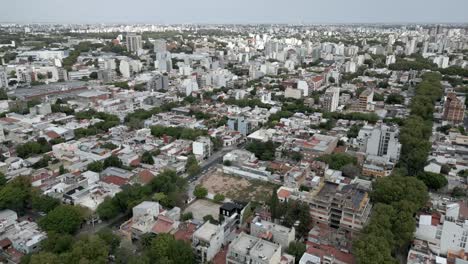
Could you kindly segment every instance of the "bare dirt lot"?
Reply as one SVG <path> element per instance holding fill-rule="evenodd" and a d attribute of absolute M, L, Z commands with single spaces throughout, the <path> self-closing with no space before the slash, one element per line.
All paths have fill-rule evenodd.
<path fill-rule="evenodd" d="M 222 194 L 226 197 L 234 200 L 245 201 L 253 200 L 259 202 L 264 202 L 268 200 L 273 190 L 277 186 L 271 183 L 258 180 L 248 180 L 244 178 L 225 174 L 219 171 L 214 171 L 204 177 L 200 184 L 207 188 L 209 193 L 216 194 Z"/>

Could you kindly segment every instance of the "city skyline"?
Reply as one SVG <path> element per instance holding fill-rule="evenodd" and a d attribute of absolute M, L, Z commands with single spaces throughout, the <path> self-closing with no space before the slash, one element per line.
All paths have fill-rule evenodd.
<path fill-rule="evenodd" d="M 213 0 L 168 2 L 144 0 L 134 1 L 130 6 L 119 0 L 115 1 L 104 0 L 96 3 L 90 0 L 86 0 L 79 2 L 47 0 L 41 1 L 20 0 L 13 2 L 5 2 L 2 7 L 10 11 L 2 16 L 1 22 L 26 23 L 146 23 L 169 24 L 189 23 L 200 24 L 255 24 L 259 23 L 300 24 L 337 24 L 380 23 L 384 24 L 399 23 L 468 23 L 468 17 L 464 11 L 468 9 L 468 2 L 461 0 L 450 0 L 443 2 L 436 0 L 422 1 L 424 0 L 407 1 L 399 0 L 390 2 L 365 0 L 357 0 L 347 1 L 333 0 L 325 2 L 319 1 L 292 0 L 287 2 L 274 0 L 270 1 L 252 1 L 242 0 L 229 3 L 220 3 Z M 62 12 L 72 8 L 74 12 Z"/>

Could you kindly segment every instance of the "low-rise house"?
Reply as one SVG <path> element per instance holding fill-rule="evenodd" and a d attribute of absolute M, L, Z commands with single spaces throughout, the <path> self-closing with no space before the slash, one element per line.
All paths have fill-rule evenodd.
<path fill-rule="evenodd" d="M 211 261 L 216 254 L 221 248 L 224 242 L 224 232 L 221 226 L 212 224 L 210 222 L 206 222 L 198 229 L 197 229 L 193 235 L 192 242 L 192 246 L 194 249 L 197 260 L 201 263 L 205 263 Z"/>
<path fill-rule="evenodd" d="M 283 249 L 288 248 L 290 243 L 295 240 L 295 231 L 294 227 L 289 228 L 284 226 L 267 221 L 261 220 L 259 216 L 256 216 L 252 221 L 250 228 L 250 234 L 256 237 L 258 237 L 281 245 Z"/>
<path fill-rule="evenodd" d="M 232 241 L 229 247 L 226 257 L 226 264 L 242 264 L 246 263 L 269 264 L 280 264 L 281 260 L 281 245 L 277 244 L 246 234 L 242 232 Z"/>

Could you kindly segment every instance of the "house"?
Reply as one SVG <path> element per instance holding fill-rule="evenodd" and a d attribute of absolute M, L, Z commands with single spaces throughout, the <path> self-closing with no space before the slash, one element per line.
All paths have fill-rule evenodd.
<path fill-rule="evenodd" d="M 137 239 L 143 234 L 151 232 L 155 223 L 160 212 L 160 205 L 156 202 L 144 201 L 132 209 L 133 215 L 131 221 L 131 232 L 132 238 Z"/>
<path fill-rule="evenodd" d="M 258 237 L 281 245 L 283 249 L 287 249 L 291 241 L 295 241 L 295 231 L 294 227 L 289 228 L 284 226 L 267 221 L 262 220 L 258 215 L 252 221 L 250 228 L 250 234 L 256 237 Z"/>
<path fill-rule="evenodd" d="M 267 264 L 280 264 L 281 260 L 281 245 L 277 244 L 246 234 L 242 232 L 232 241 L 229 247 L 226 257 L 226 264 L 242 264 L 246 263 Z"/>
<path fill-rule="evenodd" d="M 221 248 L 223 244 L 224 240 L 224 231 L 220 226 L 212 224 L 207 221 L 193 234 L 192 242 L 192 246 L 195 252 L 196 257 L 199 262 L 204 263 L 211 261 L 216 254 Z"/>

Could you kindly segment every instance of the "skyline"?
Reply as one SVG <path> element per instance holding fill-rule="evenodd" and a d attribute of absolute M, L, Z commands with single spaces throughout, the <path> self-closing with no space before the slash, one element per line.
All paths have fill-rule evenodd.
<path fill-rule="evenodd" d="M 441 1 L 435 0 L 418 0 L 410 1 L 398 0 L 390 2 L 366 0 L 352 0 L 344 2 L 340 0 L 333 0 L 325 2 L 314 0 L 292 0 L 287 2 L 275 0 L 270 1 L 260 0 L 253 1 L 241 0 L 231 3 L 220 3 L 214 0 L 168 2 L 145 0 L 135 0 L 129 7 L 123 0 L 103 0 L 95 3 L 91 0 L 84 0 L 78 3 L 69 1 L 46 0 L 40 1 L 20 0 L 13 2 L 7 2 L 3 4 L 8 13 L 4 14 L 0 20 L 7 23 L 47 23 L 94 24 L 98 23 L 109 24 L 117 23 L 124 24 L 140 23 L 157 24 L 366 24 L 370 23 L 389 24 L 436 23 L 468 23 L 468 17 L 464 11 L 468 9 L 468 2 L 461 0 L 451 0 L 443 1 L 444 5 L 440 6 Z M 74 12 L 62 12 L 71 8 Z"/>

